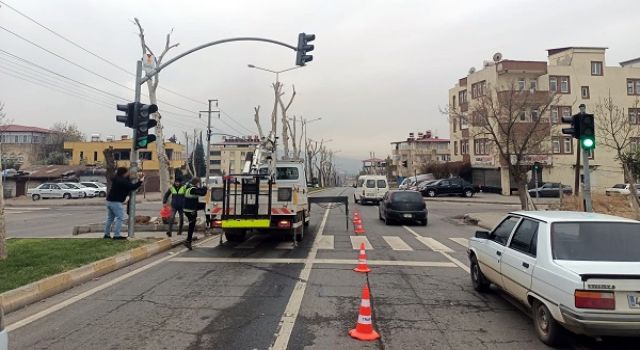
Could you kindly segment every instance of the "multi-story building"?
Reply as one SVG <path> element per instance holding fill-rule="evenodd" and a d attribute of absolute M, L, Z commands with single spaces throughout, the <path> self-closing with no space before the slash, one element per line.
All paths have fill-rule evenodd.
<path fill-rule="evenodd" d="M 488 93 L 497 94 L 495 87 L 512 86 L 519 90 L 544 93 L 555 93 L 558 101 L 542 115 L 534 108 L 522 112 L 522 122 L 526 123 L 538 117 L 541 122 L 548 123 L 549 137 L 544 148 L 534 154 L 525 155 L 524 164 L 530 164 L 536 161 L 542 164 L 541 176 L 543 181 L 559 182 L 570 185 L 574 185 L 576 154 L 580 149 L 572 138 L 562 134 L 562 117 L 577 114 L 579 104 L 585 104 L 588 112 L 593 113 L 602 99 L 611 96 L 615 103 L 624 109 L 629 123 L 640 124 L 640 109 L 636 108 L 640 92 L 640 59 L 621 62 L 619 66 L 607 65 L 605 55 L 606 47 L 567 47 L 548 50 L 548 61 L 526 61 L 497 58 L 494 62 L 485 62 L 483 69 L 478 70 L 472 69 L 449 90 L 450 126 L 452 160 L 470 160 L 473 170 L 473 182 L 477 185 L 502 189 L 502 194 L 509 194 L 511 188 L 515 187 L 510 178 L 508 168 L 498 155 L 495 145 L 475 126 L 470 125 L 466 118 L 451 118 L 452 114 L 463 115 L 468 112 L 480 97 Z M 595 191 L 600 191 L 613 184 L 624 181 L 622 167 L 616 159 L 616 151 L 596 142 L 597 147 L 590 155 L 591 183 Z M 596 120 L 596 139 L 600 134 Z M 636 146 L 639 140 L 634 140 Z"/>
<path fill-rule="evenodd" d="M 65 142 L 64 147 L 65 153 L 70 165 L 104 166 L 104 155 L 104 150 L 113 147 L 114 151 L 114 157 L 118 166 L 123 166 L 128 167 L 130 162 L 131 148 L 131 140 L 124 134 L 119 141 L 109 137 L 103 141 L 96 137 L 92 137 L 92 141 L 86 142 Z M 159 171 L 159 164 L 155 144 L 150 144 L 147 149 L 139 151 L 139 167 L 145 171 Z M 181 168 L 184 163 L 184 145 L 176 143 L 165 142 L 166 151 L 170 164 L 170 168 Z"/>
<path fill-rule="evenodd" d="M 0 126 L 0 146 L 3 164 L 17 165 L 21 167 L 26 167 L 44 158 L 45 148 L 44 146 L 51 141 L 50 137 L 55 131 L 36 127 L 9 124 Z"/>
<path fill-rule="evenodd" d="M 448 139 L 442 139 L 434 135 L 428 129 L 426 132 L 410 133 L 408 139 L 401 141 L 391 142 L 392 148 L 392 158 L 397 177 L 408 177 L 420 172 L 420 168 L 428 163 L 450 161 L 450 148 Z"/>
<path fill-rule="evenodd" d="M 242 173 L 247 154 L 254 151 L 260 140 L 258 136 L 246 136 L 244 137 L 223 137 L 222 142 L 212 144 L 210 155 L 210 175 L 215 176 L 219 176 L 225 174 L 238 174 Z"/>

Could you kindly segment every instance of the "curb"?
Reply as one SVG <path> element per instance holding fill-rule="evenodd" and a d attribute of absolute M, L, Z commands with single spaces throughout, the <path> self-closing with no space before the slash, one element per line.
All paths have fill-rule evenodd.
<path fill-rule="evenodd" d="M 98 232 L 103 232 L 104 230 L 105 223 L 93 223 L 91 224 L 74 226 L 72 230 L 72 234 L 73 236 L 84 234 Z M 156 223 L 152 224 L 136 224 L 134 228 L 135 232 L 166 232 L 168 229 L 168 224 L 159 224 Z M 199 222 L 196 225 L 196 231 L 200 230 L 204 230 L 206 225 L 203 218 L 198 217 Z M 126 232 L 128 228 L 128 225 L 124 224 L 122 226 L 122 231 Z M 177 223 L 175 226 L 177 227 Z"/>
<path fill-rule="evenodd" d="M 28 305 L 59 293 L 81 284 L 119 269 L 128 266 L 183 243 L 184 240 L 180 240 L 172 241 L 169 237 L 156 242 L 133 249 L 126 252 L 85 265 L 66 272 L 60 273 L 12 290 L 0 294 L 0 305 L 7 314 Z"/>
<path fill-rule="evenodd" d="M 493 228 L 492 226 L 485 223 L 478 219 L 478 218 L 470 216 L 469 214 L 465 214 L 463 218 L 463 220 L 465 223 L 473 225 L 478 226 L 487 230 L 492 230 Z"/>
<path fill-rule="evenodd" d="M 492 200 L 476 200 L 470 199 L 472 200 L 449 199 L 442 199 L 424 198 L 425 202 L 435 203 L 439 202 L 454 203 L 475 204 L 474 203 L 480 204 L 484 204 L 507 205 L 520 205 L 520 203 L 518 202 L 490 201 Z"/>
<path fill-rule="evenodd" d="M 5 200 L 5 207 L 13 207 L 17 208 L 22 207 L 44 207 L 48 208 L 53 207 L 61 207 L 84 206 L 104 206 L 106 199 L 102 198 L 99 202 L 94 200 L 82 202 L 84 199 L 75 199 L 66 200 L 66 202 L 56 202 L 52 203 L 47 200 L 32 201 L 21 203 L 13 203 Z M 142 199 L 136 199 L 136 204 L 159 202 L 161 202 L 161 199 L 148 199 L 150 200 Z"/>

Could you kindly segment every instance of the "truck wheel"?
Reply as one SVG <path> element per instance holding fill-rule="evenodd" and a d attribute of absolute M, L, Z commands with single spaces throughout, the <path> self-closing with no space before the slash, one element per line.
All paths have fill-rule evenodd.
<path fill-rule="evenodd" d="M 306 225 L 303 225 L 298 228 L 294 230 L 296 243 L 297 242 L 301 242 L 303 240 L 304 236 L 304 226 Z"/>
<path fill-rule="evenodd" d="M 246 230 L 242 229 L 229 229 L 231 230 L 226 230 L 224 231 L 226 239 L 231 242 L 243 242 L 246 238 Z"/>
<path fill-rule="evenodd" d="M 537 300 L 534 300 L 532 310 L 535 330 L 540 340 L 547 345 L 554 347 L 564 343 L 566 332 L 562 326 L 555 320 L 546 305 Z"/>
<path fill-rule="evenodd" d="M 479 292 L 483 293 L 489 291 L 490 283 L 481 271 L 476 257 L 474 255 L 469 259 L 471 260 L 470 273 L 472 284 L 474 289 Z"/>

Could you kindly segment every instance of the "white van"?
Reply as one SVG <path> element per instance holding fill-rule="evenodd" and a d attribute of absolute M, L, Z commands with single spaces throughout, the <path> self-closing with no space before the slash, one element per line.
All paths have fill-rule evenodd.
<path fill-rule="evenodd" d="M 363 204 L 366 202 L 378 203 L 389 190 L 389 185 L 386 176 L 380 175 L 361 175 L 358 179 L 354 196 L 355 203 Z"/>

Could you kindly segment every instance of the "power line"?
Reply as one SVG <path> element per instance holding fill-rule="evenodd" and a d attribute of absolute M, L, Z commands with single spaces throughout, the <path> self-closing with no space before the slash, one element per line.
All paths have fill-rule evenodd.
<path fill-rule="evenodd" d="M 250 133 L 256 133 L 256 131 L 248 128 L 243 125 L 230 116 L 227 112 L 221 109 L 219 110 L 233 122 L 237 125 L 239 126 Z"/>
<path fill-rule="evenodd" d="M 0 0 L 0 3 L 4 5 L 11 10 L 54 35 L 63 40 L 71 44 L 77 48 L 87 53 L 105 63 L 119 70 L 132 76 L 135 76 L 135 74 L 129 70 L 110 61 L 84 47 L 72 40 L 48 27 L 38 21 L 15 8 L 5 2 Z M 202 102 L 167 88 L 163 87 L 158 87 L 161 89 L 183 98 L 202 105 L 206 105 Z"/>

